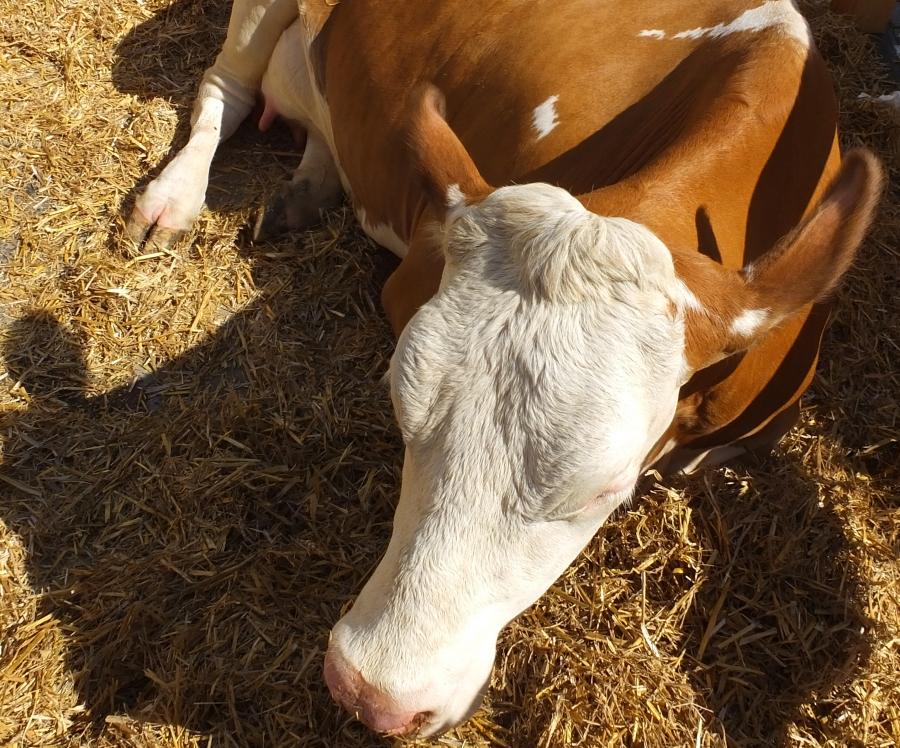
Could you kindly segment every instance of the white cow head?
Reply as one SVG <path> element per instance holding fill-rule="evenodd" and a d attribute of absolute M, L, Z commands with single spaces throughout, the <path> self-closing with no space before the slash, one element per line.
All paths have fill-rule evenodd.
<path fill-rule="evenodd" d="M 389 548 L 350 611 L 334 627 L 324 670 L 334 697 L 374 729 L 392 733 L 433 734 L 463 721 L 476 709 L 489 678 L 499 631 L 552 584 L 617 506 L 630 497 L 648 454 L 674 417 L 679 389 L 691 372 L 685 354 L 685 307 L 697 303 L 675 272 L 671 253 L 648 229 L 631 221 L 594 215 L 566 191 L 540 183 L 489 189 L 440 114 L 440 100 L 430 92 L 413 118 L 412 143 L 422 166 L 425 184 L 445 220 L 440 230 L 446 263 L 440 291 L 414 315 L 400 337 L 390 365 L 390 393 L 406 446 L 400 498 Z"/>

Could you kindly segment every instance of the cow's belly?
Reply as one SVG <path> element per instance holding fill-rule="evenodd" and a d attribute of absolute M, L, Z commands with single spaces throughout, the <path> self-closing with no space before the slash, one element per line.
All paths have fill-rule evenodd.
<path fill-rule="evenodd" d="M 261 83 L 261 90 L 265 106 L 261 127 L 265 128 L 276 117 L 282 118 L 292 125 L 298 126 L 321 138 L 328 146 L 333 156 L 336 156 L 328 106 L 316 83 L 310 52 L 313 40 L 309 38 L 302 21 L 298 18 L 282 34 L 274 49 Z M 347 189 L 346 177 L 341 171 L 341 179 Z"/>
<path fill-rule="evenodd" d="M 317 87 L 310 54 L 311 43 L 302 21 L 298 19 L 283 32 L 273 52 L 261 84 L 265 105 L 261 125 L 266 128 L 275 117 L 281 117 L 291 124 L 312 132 L 323 140 L 331 152 L 345 190 L 352 195 L 352 186 L 342 168 L 339 156 L 335 148 L 331 121 L 327 103 Z M 354 211 L 362 229 L 369 237 L 401 258 L 407 254 L 408 245 L 389 224 L 372 219 L 364 204 L 354 199 Z"/>
<path fill-rule="evenodd" d="M 323 134 L 331 130 L 327 125 L 327 109 L 314 84 L 310 58 L 310 43 L 299 18 L 283 31 L 274 49 L 261 83 L 261 89 L 265 104 L 264 122 L 268 124 L 272 117 L 280 117 Z"/>

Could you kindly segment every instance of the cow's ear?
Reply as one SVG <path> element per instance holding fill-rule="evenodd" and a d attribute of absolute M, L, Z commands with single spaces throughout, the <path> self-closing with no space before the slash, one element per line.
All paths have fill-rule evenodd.
<path fill-rule="evenodd" d="M 736 273 L 698 254 L 675 255 L 676 271 L 692 291 L 696 303 L 685 307 L 686 357 L 690 369 L 696 371 L 728 355 L 750 348 L 754 342 L 810 304 L 823 301 L 832 293 L 851 264 L 876 211 L 883 181 L 883 168 L 869 151 L 855 150 L 847 154 L 838 173 L 818 205 L 797 227 L 762 258 Z"/>
<path fill-rule="evenodd" d="M 447 122 L 444 96 L 436 87 L 428 84 L 413 94 L 408 119 L 407 141 L 412 153 L 413 161 L 424 191 L 435 214 L 443 220 L 451 213 L 486 196 L 492 189 L 482 177 L 468 152 Z"/>
<path fill-rule="evenodd" d="M 750 294 L 759 310 L 766 310 L 770 324 L 775 324 L 792 315 L 808 304 L 825 300 L 834 290 L 852 263 L 876 212 L 883 181 L 883 170 L 877 159 L 868 151 L 860 149 L 847 153 L 839 171 L 816 209 L 773 249 L 742 272 Z"/>

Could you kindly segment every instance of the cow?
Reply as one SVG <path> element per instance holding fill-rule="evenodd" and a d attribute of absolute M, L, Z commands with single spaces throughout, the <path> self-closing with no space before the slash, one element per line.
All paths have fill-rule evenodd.
<path fill-rule="evenodd" d="M 806 22 L 790 0 L 622 1 L 495 0 L 484 5 L 458 0 L 235 0 L 224 46 L 200 83 L 188 142 L 137 200 L 126 227 L 130 239 L 165 247 L 188 229 L 202 207 L 213 153 L 262 99 L 261 129 L 280 116 L 306 141 L 300 165 L 259 214 L 254 235 L 310 226 L 347 195 L 365 233 L 402 259 L 383 287 L 382 304 L 397 339 L 387 378 L 396 419 L 405 445 L 400 493 L 388 548 L 351 608 L 333 627 L 323 668 L 332 696 L 372 729 L 392 735 L 435 735 L 467 719 L 478 706 L 491 674 L 499 632 L 548 588 L 649 471 L 687 471 L 770 450 L 797 419 L 800 397 L 813 377 L 831 294 L 850 265 L 876 209 L 883 176 L 877 160 L 864 149 L 840 155 L 832 84 Z"/>

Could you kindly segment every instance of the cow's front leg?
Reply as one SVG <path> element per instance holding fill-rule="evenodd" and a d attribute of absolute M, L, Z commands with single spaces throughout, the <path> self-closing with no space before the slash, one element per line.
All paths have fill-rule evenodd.
<path fill-rule="evenodd" d="M 212 159 L 219 143 L 231 136 L 253 107 L 263 74 L 280 35 L 298 15 L 297 0 L 235 0 L 224 45 L 214 64 L 205 72 L 193 110 L 189 141 L 139 197 L 126 226 L 126 235 L 137 244 L 146 239 L 156 249 L 168 247 L 193 224 L 204 203 Z"/>
<path fill-rule="evenodd" d="M 210 166 L 219 142 L 229 136 L 250 110 L 241 102 L 233 103 L 210 97 L 198 100 L 189 141 L 137 199 L 134 208 L 126 226 L 126 236 L 137 244 L 147 238 L 149 247 L 158 249 L 170 247 L 176 239 L 189 229 L 199 214 L 205 199 Z"/>
<path fill-rule="evenodd" d="M 309 228 L 320 223 L 322 210 L 336 207 L 342 202 L 343 192 L 337 168 L 327 145 L 316 132 L 308 130 L 306 144 L 301 162 L 290 180 L 283 183 L 272 197 L 260 211 L 254 227 L 253 235 L 254 241 L 260 241 L 287 231 Z"/>

